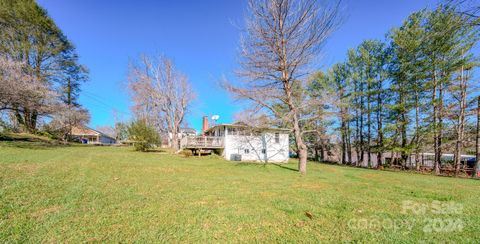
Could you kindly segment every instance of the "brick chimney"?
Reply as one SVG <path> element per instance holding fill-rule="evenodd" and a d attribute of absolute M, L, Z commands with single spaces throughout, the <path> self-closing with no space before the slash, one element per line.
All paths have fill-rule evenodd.
<path fill-rule="evenodd" d="M 208 116 L 203 116 L 202 123 L 202 135 L 205 135 L 206 129 L 207 131 L 209 127 L 208 122 Z"/>

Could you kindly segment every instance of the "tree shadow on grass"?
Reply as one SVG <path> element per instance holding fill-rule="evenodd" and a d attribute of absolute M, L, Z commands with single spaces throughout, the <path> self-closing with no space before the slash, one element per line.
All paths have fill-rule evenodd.
<path fill-rule="evenodd" d="M 292 171 L 298 172 L 298 169 L 289 167 L 285 164 L 271 164 L 274 165 L 283 169 L 289 170 Z"/>
<path fill-rule="evenodd" d="M 61 143 L 61 142 L 54 140 L 45 140 L 37 137 L 18 134 L 10 134 L 12 135 L 4 134 L 0 134 L 0 146 L 9 147 L 21 148 L 28 149 L 50 149 L 62 147 L 67 147 L 71 145 Z"/>
<path fill-rule="evenodd" d="M 141 150 L 136 150 L 135 148 L 131 149 L 136 152 L 147 153 L 154 153 L 169 154 L 173 154 L 172 151 L 166 149 L 160 148 L 152 149 L 148 149 L 143 151 Z"/>
<path fill-rule="evenodd" d="M 243 167 L 248 166 L 253 167 L 251 166 L 260 167 L 264 167 L 272 165 L 286 170 L 298 172 L 298 170 L 294 168 L 289 167 L 287 164 L 272 163 L 268 163 L 250 162 L 238 162 L 234 165 L 236 166 Z"/>
<path fill-rule="evenodd" d="M 54 142 L 41 142 L 35 141 L 37 142 L 25 141 L 1 141 L 0 139 L 0 146 L 10 147 L 26 149 L 41 150 L 51 149 L 69 147 L 71 145 Z"/>

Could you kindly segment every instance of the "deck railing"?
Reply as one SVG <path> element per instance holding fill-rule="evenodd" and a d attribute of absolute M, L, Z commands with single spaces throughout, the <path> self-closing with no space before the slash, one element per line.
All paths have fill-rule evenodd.
<path fill-rule="evenodd" d="M 181 143 L 181 147 L 184 148 L 223 148 L 224 146 L 224 137 L 208 136 L 188 136 L 190 137 L 186 137 L 182 138 Z"/>

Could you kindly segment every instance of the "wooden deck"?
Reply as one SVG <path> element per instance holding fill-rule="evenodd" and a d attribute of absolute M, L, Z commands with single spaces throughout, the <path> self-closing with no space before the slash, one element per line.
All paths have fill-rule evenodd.
<path fill-rule="evenodd" d="M 182 138 L 181 143 L 181 148 L 184 149 L 220 149 L 224 148 L 224 137 L 206 136 L 192 136 L 190 137 L 186 137 Z"/>

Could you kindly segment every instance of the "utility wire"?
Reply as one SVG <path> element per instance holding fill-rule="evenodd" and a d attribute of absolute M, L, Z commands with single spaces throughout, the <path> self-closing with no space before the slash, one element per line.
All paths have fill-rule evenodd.
<path fill-rule="evenodd" d="M 109 104 L 104 101 L 104 100 L 105 99 L 100 96 L 88 91 L 82 91 L 82 94 L 96 102 L 96 103 L 101 105 L 109 109 L 112 109 L 117 112 L 121 113 L 125 115 L 130 115 L 130 113 L 124 111 L 117 108 L 116 107 Z"/>

